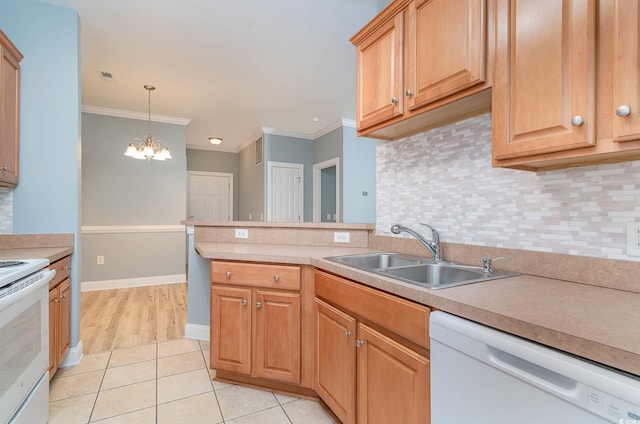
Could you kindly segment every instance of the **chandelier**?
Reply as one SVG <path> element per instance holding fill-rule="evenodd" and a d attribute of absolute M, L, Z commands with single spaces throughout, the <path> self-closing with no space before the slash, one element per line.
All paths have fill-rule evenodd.
<path fill-rule="evenodd" d="M 148 135 L 146 139 L 134 138 L 127 148 L 125 155 L 137 159 L 145 159 L 148 161 L 152 159 L 163 161 L 167 159 L 172 159 L 169 149 L 164 144 L 161 140 L 153 140 L 150 129 L 151 123 L 150 101 L 151 91 L 155 90 L 155 87 L 150 85 L 144 85 L 144 87 L 148 92 Z"/>

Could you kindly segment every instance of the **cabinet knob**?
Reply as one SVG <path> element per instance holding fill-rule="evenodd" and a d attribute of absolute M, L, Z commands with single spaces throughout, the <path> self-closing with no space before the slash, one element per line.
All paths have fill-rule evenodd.
<path fill-rule="evenodd" d="M 4 171 L 7 171 L 8 169 L 8 167 L 7 166 L 3 166 L 1 169 Z"/>
<path fill-rule="evenodd" d="M 62 300 L 62 299 L 66 299 L 67 295 L 63 295 L 59 298 Z"/>
<path fill-rule="evenodd" d="M 411 97 L 413 96 L 413 92 L 411 90 L 407 89 L 405 93 L 407 97 Z"/>
<path fill-rule="evenodd" d="M 57 303 L 61 303 L 61 299 L 59 298 L 57 299 L 55 299 L 54 302 Z"/>
<path fill-rule="evenodd" d="M 246 306 L 248 302 L 247 301 L 246 299 L 242 299 L 241 304 L 243 305 L 241 306 Z"/>
<path fill-rule="evenodd" d="M 261 302 L 256 302 L 256 308 L 259 309 L 261 308 L 262 304 Z"/>
<path fill-rule="evenodd" d="M 66 266 L 62 269 L 69 271 L 71 270 L 71 267 L 70 266 Z"/>
<path fill-rule="evenodd" d="M 361 347 L 364 343 L 364 341 L 358 340 L 356 340 L 356 344 L 355 342 L 357 348 Z"/>
<path fill-rule="evenodd" d="M 577 115 L 572 118 L 571 123 L 574 126 L 580 126 L 584 124 L 584 119 L 582 116 L 578 115 Z"/>
<path fill-rule="evenodd" d="M 396 97 L 392 97 L 391 99 L 391 103 L 395 105 L 396 104 L 398 103 L 398 99 Z"/>
<path fill-rule="evenodd" d="M 344 338 L 348 338 L 352 333 L 349 331 L 345 331 L 343 334 Z"/>
<path fill-rule="evenodd" d="M 225 275 L 226 275 L 227 278 L 230 278 L 231 276 L 231 272 L 229 271 L 227 271 Z"/>
<path fill-rule="evenodd" d="M 620 105 L 616 110 L 616 112 L 615 112 L 618 117 L 625 117 L 630 115 L 631 113 L 631 109 L 629 105 Z"/>
<path fill-rule="evenodd" d="M 277 282 L 278 280 L 279 282 L 279 277 L 278 275 L 274 275 L 273 280 Z"/>

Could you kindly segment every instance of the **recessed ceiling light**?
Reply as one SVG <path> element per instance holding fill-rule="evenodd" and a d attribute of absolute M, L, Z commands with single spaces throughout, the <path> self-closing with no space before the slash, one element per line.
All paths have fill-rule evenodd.
<path fill-rule="evenodd" d="M 314 116 L 314 117 L 311 118 L 311 121 L 316 122 L 320 121 L 319 120 L 319 118 Z"/>
<path fill-rule="evenodd" d="M 209 137 L 210 144 L 211 143 L 215 145 L 221 144 L 223 140 L 219 137 Z"/>

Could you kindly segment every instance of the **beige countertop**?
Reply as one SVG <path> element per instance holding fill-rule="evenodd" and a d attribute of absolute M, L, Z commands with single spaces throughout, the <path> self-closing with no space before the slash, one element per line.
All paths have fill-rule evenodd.
<path fill-rule="evenodd" d="M 40 258 L 48 259 L 50 263 L 52 263 L 74 252 L 72 247 L 45 247 L 43 248 L 22 248 L 0 249 L 0 260 L 10 260 L 33 259 L 42 259 Z"/>
<path fill-rule="evenodd" d="M 323 259 L 330 256 L 371 252 L 376 251 L 368 248 L 354 248 L 222 243 L 212 242 L 197 242 L 196 249 L 202 257 L 216 259 L 308 264 L 358 282 L 510 333 L 567 352 L 640 376 L 640 333 L 637 328 L 640 321 L 640 293 L 630 292 L 526 275 L 437 290 L 431 290 L 375 274 L 363 271 Z"/>
<path fill-rule="evenodd" d="M 322 229 L 335 229 L 346 230 L 350 229 L 369 230 L 375 229 L 375 224 L 351 223 L 338 223 L 296 222 L 289 222 L 285 223 L 281 222 L 257 221 L 182 221 L 181 224 L 187 226 L 223 227 L 236 227 L 240 228 L 247 227 L 278 228 Z"/>

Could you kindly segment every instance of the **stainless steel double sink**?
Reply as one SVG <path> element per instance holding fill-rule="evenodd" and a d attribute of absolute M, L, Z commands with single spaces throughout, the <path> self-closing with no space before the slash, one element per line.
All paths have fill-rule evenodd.
<path fill-rule="evenodd" d="M 520 275 L 517 273 L 498 270 L 483 271 L 482 267 L 440 261 L 436 262 L 431 259 L 395 253 L 375 253 L 371 254 L 361 254 L 330 257 L 326 259 L 362 270 L 377 273 L 406 282 L 430 289 L 438 289 Z"/>

